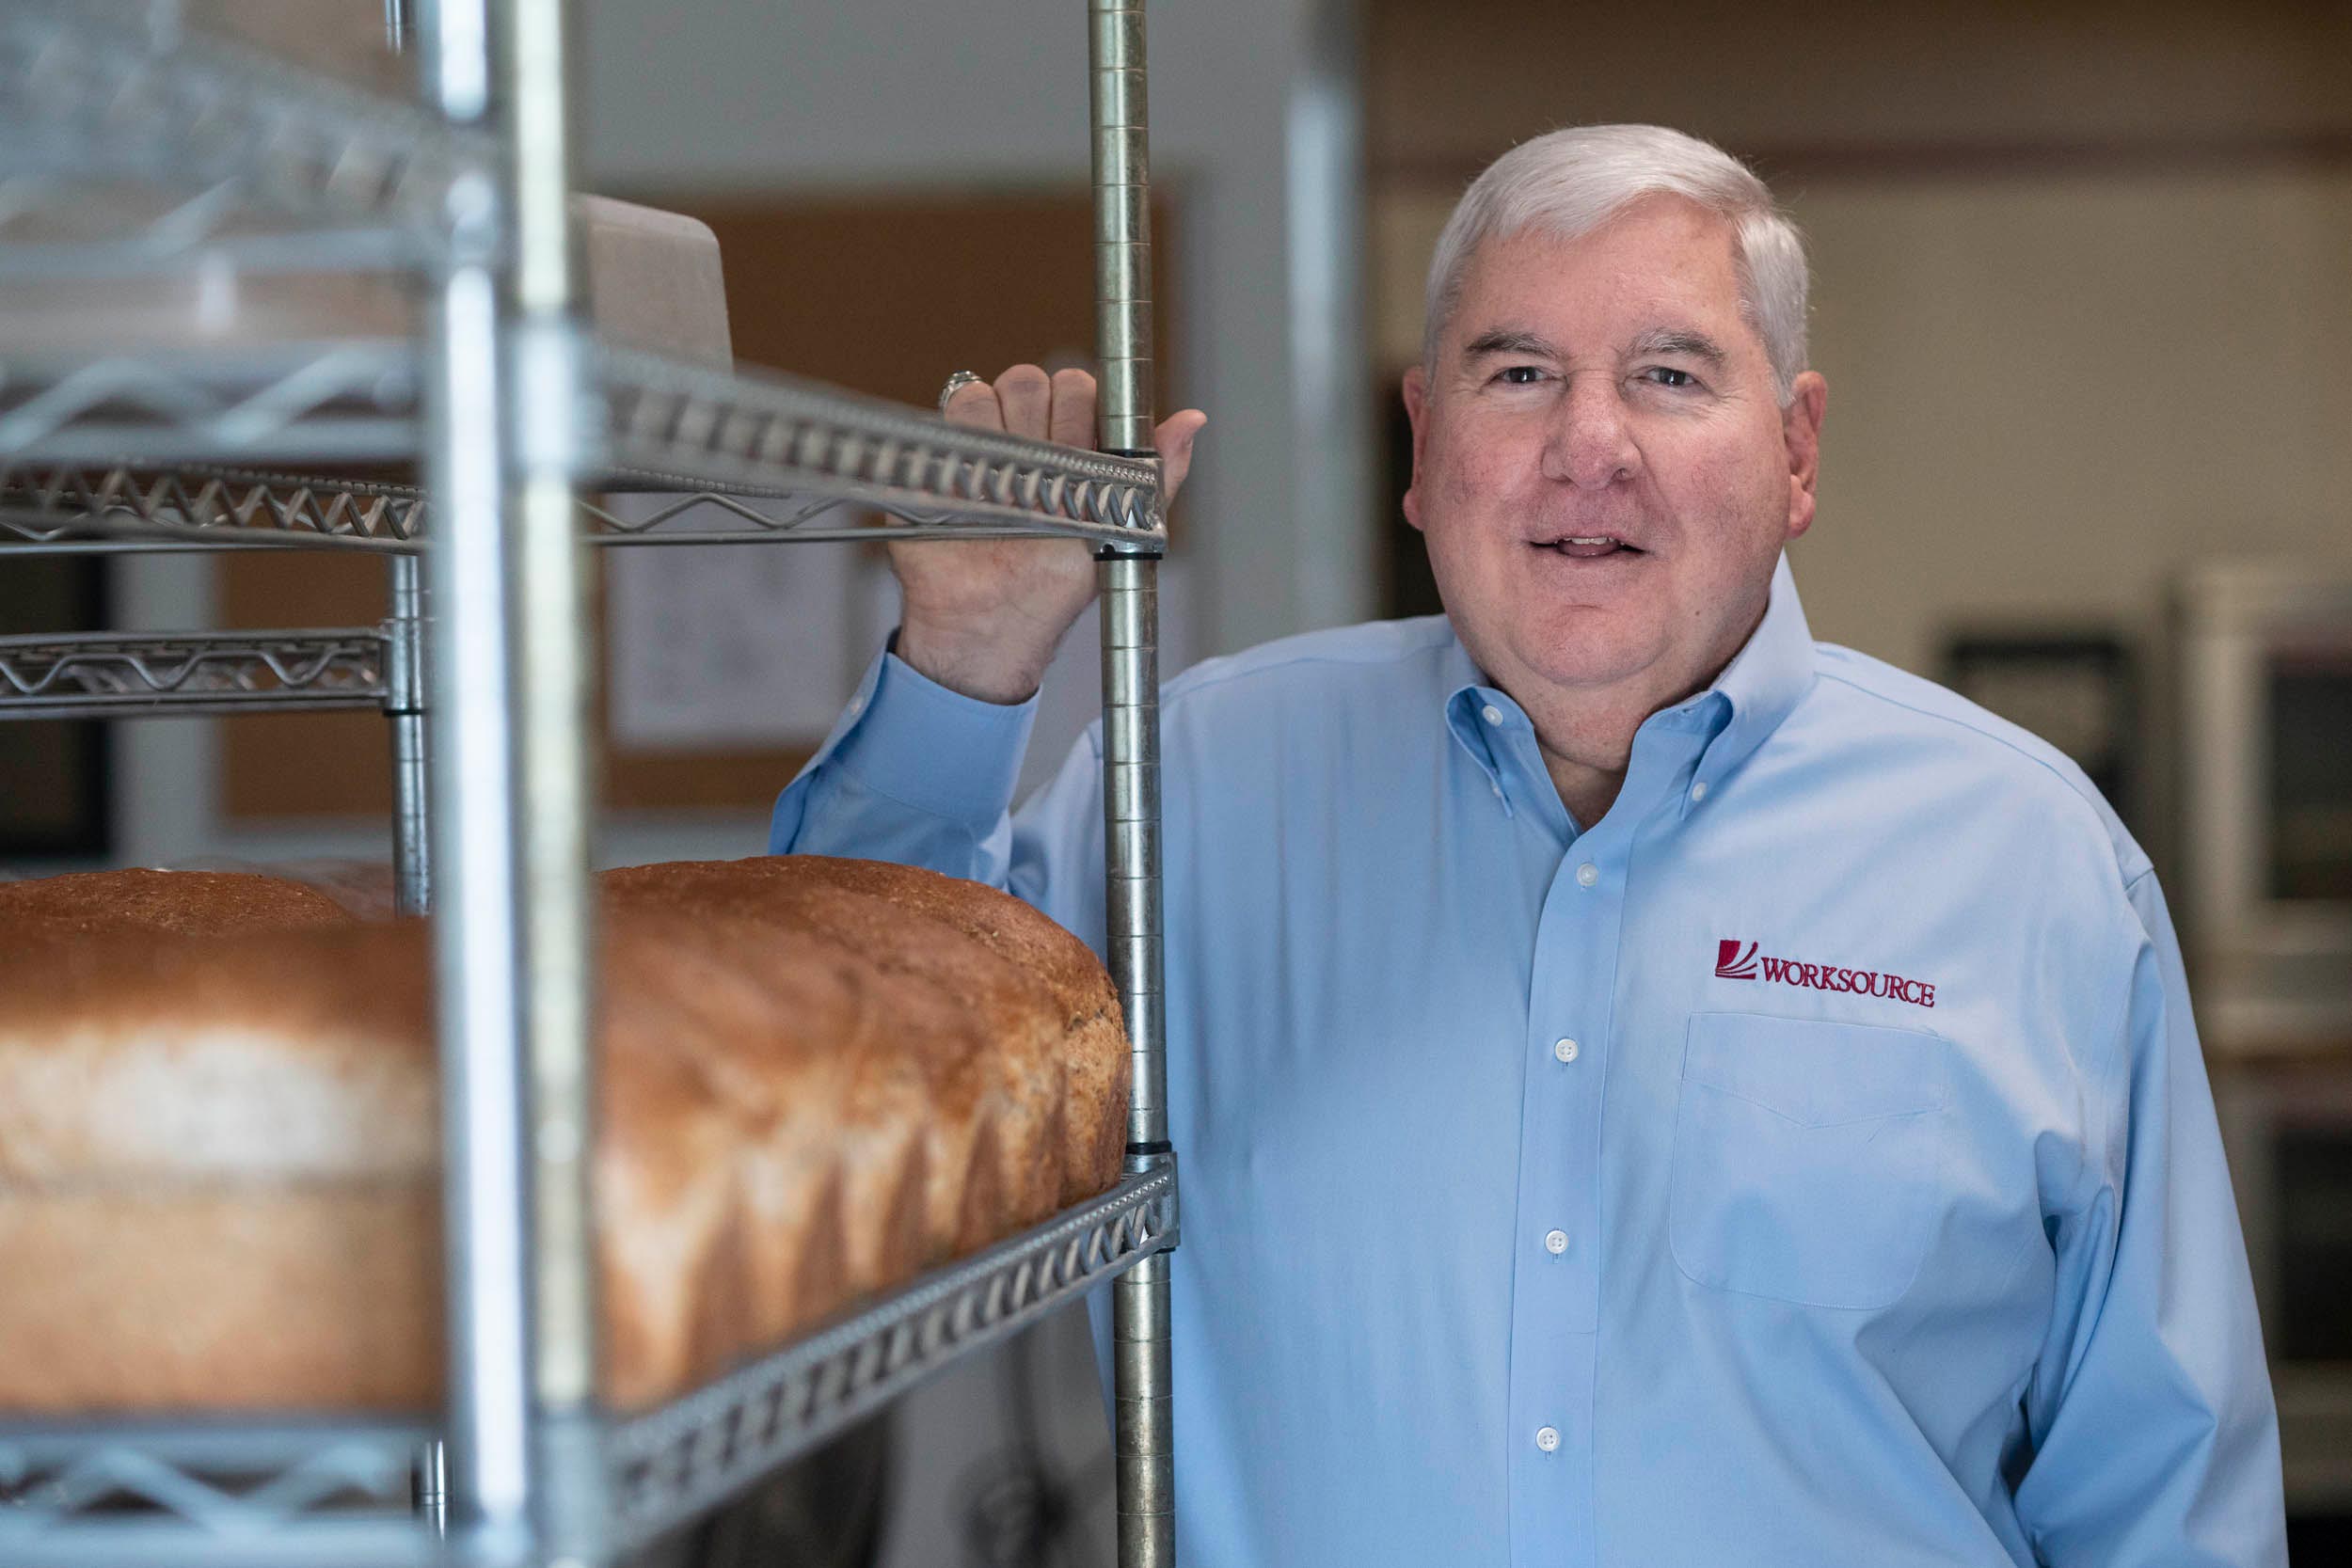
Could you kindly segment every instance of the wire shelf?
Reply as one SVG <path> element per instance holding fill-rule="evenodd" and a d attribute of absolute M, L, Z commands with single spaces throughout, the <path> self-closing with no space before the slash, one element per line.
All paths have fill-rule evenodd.
<path fill-rule="evenodd" d="M 188 1568 L 316 1568 L 327 1562 L 358 1568 L 406 1568 L 437 1561 L 438 1542 L 410 1513 L 412 1466 L 435 1433 L 420 1425 L 244 1421 L 213 1422 L 0 1425 L 0 1560 L 14 1568 L 129 1568 L 137 1564 Z"/>
<path fill-rule="evenodd" d="M 443 196 L 458 169 L 488 166 L 496 151 L 490 141 L 457 131 L 418 105 L 374 96 L 294 71 L 263 53 L 182 33 L 153 8 L 106 0 L 14 0 L 0 15 L 0 119 L 10 126 L 0 171 L 141 179 L 211 193 L 217 209 L 244 208 L 374 234 L 345 260 L 422 261 L 440 246 Z M 151 236 L 129 242 L 116 264 L 128 267 L 157 247 Z M 151 260 L 168 260 L 177 247 L 167 243 Z"/>
<path fill-rule="evenodd" d="M 535 228 L 479 232 L 560 204 L 558 179 L 516 178 L 513 128 L 562 95 L 529 71 L 491 72 L 508 118 L 487 137 L 410 103 L 318 80 L 262 53 L 185 35 L 180 0 L 0 0 L 0 274 L 22 323 L 37 325 L 51 284 L 247 272 L 397 270 L 436 277 L 455 236 L 530 251 Z M 0 554 L 289 546 L 413 552 L 429 545 L 437 515 L 412 480 L 428 453 L 511 463 L 489 419 L 426 432 L 421 344 L 406 339 L 164 345 L 98 309 L 106 335 L 53 352 L 82 322 L 15 334 L 0 363 Z M 610 545 L 930 536 L 1081 538 L 1120 558 L 1157 556 L 1166 538 L 1156 463 L 948 426 L 931 414 L 763 372 L 728 374 L 589 341 L 566 345 L 580 379 L 533 402 L 526 469 L 533 482 L 573 480 L 587 537 Z M 527 1434 L 547 1472 L 528 1488 L 558 1555 L 606 1564 L 693 1520 L 957 1358 L 1118 1275 L 1122 1310 L 1154 1298 L 1165 1353 L 1166 1276 L 1133 1265 L 1177 1243 L 1176 1171 L 1163 1161 L 1096 1198 L 648 1414 L 522 1407 L 503 1425 L 475 1418 L 502 1396 L 461 1380 L 448 1408 L 461 1472 L 501 1433 Z M 410 1495 L 411 1465 L 438 1434 L 439 1418 L 405 1424 L 365 1420 L 0 1423 L 0 1564 L 9 1568 L 405 1568 L 450 1560 Z M 412 721 L 416 649 L 372 627 L 320 630 L 0 638 L 0 719 L 385 706 L 388 680 Z M 1168 1486 L 1164 1357 L 1120 1367 L 1122 1457 L 1120 1507 Z M 514 722 L 513 685 L 464 674 L 489 641 L 459 628 L 437 655 L 434 702 L 457 752 Z M 1104 284 L 1124 325 L 1104 328 L 1106 401 L 1150 383 L 1135 298 L 1145 238 L 1114 223 L 1097 247 L 1125 269 Z M 1117 560 L 1104 619 L 1104 657 L 1152 689 L 1151 562 Z M 496 1345 L 479 1325 L 522 1299 L 459 1212 L 450 1237 L 469 1305 L 451 1312 L 453 1337 Z M 1141 11 L 1097 3 L 1096 69 L 1141 80 Z M 1141 120 L 1107 119 L 1098 92 L 1095 144 L 1123 179 L 1143 175 Z M 489 1066 L 523 1059 L 465 1034 L 453 1100 L 498 1089 Z M 1158 990 L 1156 946 L 1145 940 L 1143 970 L 1115 969 L 1131 1017 Z M 1146 850 L 1157 819 L 1155 762 L 1143 752 L 1137 774 Z M 442 31 L 443 68 L 486 69 L 492 56 Z M 1114 736 L 1150 736 L 1148 708 L 1105 709 Z M 553 1247 L 531 1262 L 540 1290 L 580 1259 Z M 477 1186 L 510 1170 L 459 1149 L 455 1171 Z M 460 943 L 442 983 L 466 983 L 485 945 Z M 576 458 L 542 462 L 548 430 L 571 438 Z M 1140 1137 L 1163 1136 L 1139 1077 Z M 1136 1044 L 1155 1084 L 1159 1045 L 1148 1028 Z M 441 917 L 461 919 L 471 885 L 463 875 Z M 645 508 L 603 504 L 615 491 L 663 497 Z M 1149 413 L 1114 414 L 1114 427 L 1149 433 Z M 842 505 L 891 520 L 841 527 Z M 501 355 L 524 340 L 511 322 L 496 328 Z M 502 420 L 518 419 L 515 387 L 500 387 Z M 1159 1515 L 1149 1553 L 1173 1560 Z M 119 194 L 78 208 L 75 191 Z"/>
<path fill-rule="evenodd" d="M 412 485 L 298 476 L 239 465 L 299 454 L 314 462 L 413 464 L 418 445 L 416 361 L 406 343 L 389 341 L 87 356 L 17 355 L 0 363 L 0 549 L 183 540 L 407 549 L 428 533 L 429 499 Z M 643 516 L 583 500 L 584 524 L 602 544 L 744 542 L 760 538 L 826 540 L 909 535 L 1075 537 L 1155 553 L 1166 541 L 1154 463 L 946 424 L 930 414 L 766 372 L 725 374 L 608 347 L 589 356 L 603 394 L 604 425 L 578 477 L 583 493 L 650 492 L 671 499 Z M 843 504 L 878 512 L 892 521 L 852 528 L 810 526 Z M 726 528 L 695 528 L 717 509 Z"/>
<path fill-rule="evenodd" d="M 422 1424 L 216 1421 L 0 1425 L 0 1560 L 14 1568 L 311 1568 L 322 1562 L 400 1568 L 435 1561 L 438 1541 L 412 1513 L 411 1471 L 437 1433 Z M 1007 1336 L 1177 1241 L 1172 1167 L 1126 1176 L 1109 1192 L 1026 1233 L 919 1280 L 906 1291 L 656 1411 L 607 1421 L 601 1442 L 610 1481 L 601 1560 L 610 1562 L 699 1517 L 974 1349 Z"/>
<path fill-rule="evenodd" d="M 382 636 L 372 628 L 172 635 L 106 633 L 0 638 L 0 720 L 130 717 L 144 714 L 231 714 L 254 710 L 380 708 L 385 691 Z"/>
<path fill-rule="evenodd" d="M 623 1553 L 719 1505 L 781 1464 L 827 1438 L 979 1345 L 1001 1338 L 1176 1242 L 1173 1167 L 1126 1177 L 1108 1193 L 1043 1226 L 930 1275 L 901 1294 L 660 1409 L 616 1424 L 607 1433 L 612 1555 Z"/>
<path fill-rule="evenodd" d="M 250 212 L 244 180 L 227 177 L 197 189 L 159 187 L 139 180 L 62 180 L 50 171 L 8 173 L 11 159 L 0 152 L 0 284 L 136 278 L 204 266 L 218 268 L 241 279 L 288 272 L 389 271 L 413 260 L 414 239 L 398 230 L 369 223 L 342 221 L 291 226 Z"/>
<path fill-rule="evenodd" d="M 927 413 L 771 372 L 725 374 L 609 347 L 597 358 L 610 410 L 603 488 L 799 499 L 802 506 L 780 514 L 744 506 L 738 509 L 752 525 L 785 533 L 828 503 L 867 505 L 921 526 L 960 518 L 1122 543 L 1154 546 L 1163 540 L 1156 467 L 1149 462 L 949 425 Z"/>
<path fill-rule="evenodd" d="M 413 460 L 418 440 L 419 397 L 414 355 L 405 341 L 350 341 L 12 356 L 0 362 L 0 452 L 15 461 L 113 467 L 135 454 L 140 467 L 155 467 L 183 461 L 229 462 L 295 458 L 313 463 Z"/>
<path fill-rule="evenodd" d="M 81 543 L 188 541 L 211 545 L 308 546 L 404 550 L 414 548 L 423 520 L 424 499 L 412 487 L 342 479 L 305 478 L 256 470 L 192 466 L 167 470 L 0 464 L 0 548 L 49 546 L 63 550 Z"/>

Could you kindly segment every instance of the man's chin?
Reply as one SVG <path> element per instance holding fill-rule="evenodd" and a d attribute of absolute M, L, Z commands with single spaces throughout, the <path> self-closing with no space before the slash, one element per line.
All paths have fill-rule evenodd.
<path fill-rule="evenodd" d="M 1629 646 L 1623 641 L 1577 638 L 1553 641 L 1526 651 L 1521 660 L 1529 674 L 1564 696 L 1594 695 L 1617 690 L 1643 680 L 1656 666 L 1658 650 L 1649 646 Z"/>

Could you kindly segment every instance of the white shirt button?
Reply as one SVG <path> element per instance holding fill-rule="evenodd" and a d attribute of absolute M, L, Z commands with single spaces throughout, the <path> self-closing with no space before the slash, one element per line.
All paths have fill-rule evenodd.
<path fill-rule="evenodd" d="M 1599 875 L 1597 865 L 1591 863 L 1584 863 L 1577 868 L 1576 879 L 1581 887 L 1591 888 L 1597 884 Z"/>
<path fill-rule="evenodd" d="M 1482 708 L 1482 718 L 1488 725 L 1498 725 L 1502 722 L 1503 713 L 1497 705 L 1487 705 Z"/>
<path fill-rule="evenodd" d="M 1573 1063 L 1579 1055 L 1579 1046 L 1577 1041 L 1572 1038 L 1563 1037 L 1555 1042 L 1553 1053 L 1557 1060 L 1564 1064 Z"/>
<path fill-rule="evenodd" d="M 1690 798 L 1694 803 L 1704 800 L 1708 791 L 1708 784 L 1704 780 L 1695 782 L 1690 788 Z"/>
<path fill-rule="evenodd" d="M 1563 1254 L 1567 1247 L 1568 1238 L 1565 1231 L 1556 1228 L 1547 1232 L 1544 1238 L 1544 1244 L 1548 1252 L 1555 1256 Z"/>
<path fill-rule="evenodd" d="M 1535 1442 L 1539 1449 L 1547 1453 L 1556 1451 L 1560 1443 L 1560 1434 L 1554 1427 L 1547 1425 L 1540 1428 L 1535 1435 Z"/>
<path fill-rule="evenodd" d="M 1502 787 L 1499 783 L 1490 781 L 1490 788 L 1496 799 L 1502 799 L 1504 792 Z"/>

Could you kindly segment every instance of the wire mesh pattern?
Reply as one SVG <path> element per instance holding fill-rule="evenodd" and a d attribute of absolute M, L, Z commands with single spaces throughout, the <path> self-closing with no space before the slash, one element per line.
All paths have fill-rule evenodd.
<path fill-rule="evenodd" d="M 165 470 L 0 464 L 0 547 L 11 543 L 55 544 L 77 538 L 178 536 L 193 531 L 246 531 L 289 537 L 270 542 L 406 548 L 418 539 L 425 512 L 422 496 L 414 488 L 342 480 L 318 480 L 250 470 L 189 467 Z"/>
<path fill-rule="evenodd" d="M 740 508 L 754 525 L 786 531 L 830 501 L 854 500 L 917 523 L 937 523 L 950 516 L 1034 526 L 1043 520 L 1052 531 L 1137 544 L 1156 543 L 1162 535 L 1156 469 L 1151 463 L 947 425 L 922 413 L 786 377 L 722 374 L 609 348 L 599 357 L 609 412 L 606 488 L 801 497 L 808 503 L 780 517 Z"/>
<path fill-rule="evenodd" d="M 977 1345 L 1002 1337 L 1174 1242 L 1172 1168 L 1127 1177 L 1108 1194 L 1040 1228 L 936 1275 L 898 1296 L 652 1414 L 618 1424 L 608 1434 L 615 1548 L 626 1550 L 713 1506 L 775 1466 L 868 1413 Z"/>
<path fill-rule="evenodd" d="M 422 547 L 431 506 L 421 490 L 409 486 L 196 466 L 163 469 L 0 464 L 0 552 L 101 553 L 123 547 L 323 547 L 402 553 Z M 975 520 L 902 507 L 884 515 L 892 520 L 812 527 L 812 523 L 872 502 L 864 496 L 743 497 L 706 490 L 664 496 L 657 506 L 623 512 L 584 494 L 577 503 L 591 543 L 608 546 L 823 542 L 917 535 L 963 537 L 1034 536 L 1053 532 L 1054 526 L 1024 514 L 1020 521 Z"/>
<path fill-rule="evenodd" d="M 386 230 L 404 252 L 420 259 L 436 241 L 441 198 L 459 164 L 490 152 L 417 107 L 377 98 L 294 71 L 262 53 L 181 34 L 147 7 L 95 0 L 14 0 L 0 15 L 0 121 L 11 128 L 0 163 L 11 167 L 138 176 L 234 193 L 234 203 L 308 220 L 355 222 Z"/>
<path fill-rule="evenodd" d="M 0 638 L 0 718 L 102 717 L 136 711 L 233 712 L 255 707 L 343 708 L 379 706 L 384 693 L 382 639 L 373 629 L 190 634 L 173 637 L 111 633 Z"/>
<path fill-rule="evenodd" d="M 413 356 L 405 341 L 365 341 L 8 357 L 0 363 L 0 451 L 24 460 L 97 466 L 137 460 L 148 467 L 179 460 L 261 458 L 297 453 L 309 461 L 326 463 L 413 456 L 417 439 L 418 388 Z"/>
<path fill-rule="evenodd" d="M 592 532 L 589 543 L 608 546 L 793 542 L 850 542 L 906 537 L 948 538 L 1104 537 L 1104 531 L 1017 511 L 1009 515 L 918 507 L 903 498 L 846 485 L 838 494 L 744 496 L 710 490 L 665 495 L 656 506 L 623 511 L 583 496 L 578 505 Z M 1157 533 L 1141 535 L 1143 541 L 1156 542 Z M 863 520 L 844 520 L 862 513 Z"/>
<path fill-rule="evenodd" d="M 0 283 L 118 278 L 184 269 L 197 261 L 224 264 L 236 276 L 393 267 L 409 258 L 414 239 L 399 230 L 363 223 L 317 224 L 290 229 L 251 213 L 241 179 L 221 179 L 196 190 L 158 187 L 145 181 L 68 181 L 33 173 L 7 173 L 0 160 Z"/>
<path fill-rule="evenodd" d="M 421 1564 L 433 1560 L 437 1543 L 411 1513 L 411 1466 L 430 1433 L 407 1426 L 262 1424 L 224 1421 L 215 1424 L 0 1427 L 0 1561 L 16 1568 L 118 1568 L 133 1563 L 263 1568 L 278 1564 Z"/>

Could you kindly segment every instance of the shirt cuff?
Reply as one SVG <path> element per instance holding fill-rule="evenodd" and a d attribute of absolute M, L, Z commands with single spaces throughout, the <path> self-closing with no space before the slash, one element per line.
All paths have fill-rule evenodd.
<path fill-rule="evenodd" d="M 916 810 L 970 825 L 977 834 L 991 831 L 1009 809 L 1038 706 L 1037 695 L 1019 705 L 999 705 L 969 697 L 933 682 L 886 649 L 869 672 L 828 750 L 831 761 L 871 790 Z"/>

